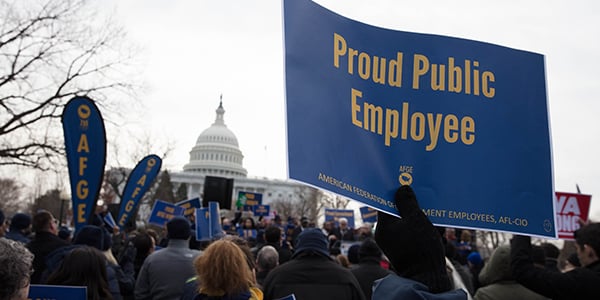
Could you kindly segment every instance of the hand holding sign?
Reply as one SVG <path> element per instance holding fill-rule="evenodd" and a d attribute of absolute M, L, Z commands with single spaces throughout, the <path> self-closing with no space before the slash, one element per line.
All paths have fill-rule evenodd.
<path fill-rule="evenodd" d="M 405 277 L 422 282 L 429 287 L 431 292 L 436 293 L 450 290 L 451 286 L 445 267 L 444 249 L 438 232 L 419 206 L 414 192 L 411 187 L 406 185 L 400 187 L 395 194 L 395 204 L 402 219 L 379 211 L 378 222 L 375 234 L 375 240 L 399 274 L 404 274 Z"/>

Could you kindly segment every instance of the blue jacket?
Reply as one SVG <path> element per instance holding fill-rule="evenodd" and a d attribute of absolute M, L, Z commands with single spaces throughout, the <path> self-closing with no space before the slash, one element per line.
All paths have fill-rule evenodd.
<path fill-rule="evenodd" d="M 455 290 L 443 293 L 435 294 L 430 293 L 428 287 L 421 283 L 416 281 L 391 274 L 375 282 L 372 297 L 375 300 L 382 299 L 391 300 L 395 299 L 408 300 L 466 300 L 468 295 L 462 290 Z"/>

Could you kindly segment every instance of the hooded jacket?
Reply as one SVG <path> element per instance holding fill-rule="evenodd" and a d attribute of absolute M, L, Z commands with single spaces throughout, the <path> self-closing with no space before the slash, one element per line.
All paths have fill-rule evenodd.
<path fill-rule="evenodd" d="M 531 300 L 542 300 L 547 299 L 517 283 L 512 277 L 510 265 L 510 246 L 506 245 L 497 248 L 492 255 L 487 263 L 483 268 L 479 275 L 479 279 L 481 286 L 474 295 L 474 300 L 510 300 L 514 299 Z"/>
<path fill-rule="evenodd" d="M 421 283 L 410 279 L 391 274 L 375 282 L 372 299 L 407 300 L 462 300 L 467 299 L 466 293 L 461 289 L 435 294 L 430 292 L 428 287 Z"/>

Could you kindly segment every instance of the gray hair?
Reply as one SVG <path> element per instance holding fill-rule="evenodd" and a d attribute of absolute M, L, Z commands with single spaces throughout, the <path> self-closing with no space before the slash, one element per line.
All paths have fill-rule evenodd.
<path fill-rule="evenodd" d="M 257 265 L 259 269 L 264 270 L 271 270 L 277 266 L 279 261 L 279 255 L 277 251 L 274 247 L 267 245 L 260 249 L 257 255 Z"/>
<path fill-rule="evenodd" d="M 33 258 L 33 254 L 19 242 L 3 238 L 0 238 L 0 267 L 0 278 L 2 278 L 2 285 L 0 285 L 0 300 L 13 299 L 22 288 L 28 287 Z"/>

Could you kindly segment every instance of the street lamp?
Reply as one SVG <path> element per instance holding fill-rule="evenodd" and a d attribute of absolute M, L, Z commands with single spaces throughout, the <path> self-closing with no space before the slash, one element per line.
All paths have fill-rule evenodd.
<path fill-rule="evenodd" d="M 63 224 L 64 209 L 65 203 L 69 201 L 71 196 L 64 191 L 61 191 L 60 196 L 60 205 L 59 222 L 59 226 L 62 226 Z"/>

